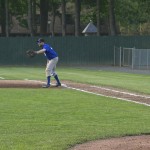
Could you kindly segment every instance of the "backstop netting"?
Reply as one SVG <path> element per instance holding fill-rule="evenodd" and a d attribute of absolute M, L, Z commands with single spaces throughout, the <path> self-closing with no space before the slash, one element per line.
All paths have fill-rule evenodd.
<path fill-rule="evenodd" d="M 114 66 L 127 67 L 131 67 L 133 69 L 148 69 L 146 70 L 150 69 L 150 49 L 140 49 L 132 48 L 118 47 L 120 48 L 114 47 Z"/>

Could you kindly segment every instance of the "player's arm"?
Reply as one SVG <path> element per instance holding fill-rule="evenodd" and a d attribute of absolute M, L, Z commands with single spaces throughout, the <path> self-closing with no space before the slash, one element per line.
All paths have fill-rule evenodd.
<path fill-rule="evenodd" d="M 45 52 L 46 50 L 47 49 L 42 49 L 37 51 L 36 50 L 36 54 L 41 54 Z"/>

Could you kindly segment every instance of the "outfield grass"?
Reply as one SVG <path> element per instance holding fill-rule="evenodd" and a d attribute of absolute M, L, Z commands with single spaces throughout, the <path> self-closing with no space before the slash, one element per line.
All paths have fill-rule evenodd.
<path fill-rule="evenodd" d="M 147 133 L 150 133 L 150 122 L 149 118 L 150 110 L 148 106 L 141 105 L 109 98 L 98 96 L 67 89 L 22 89 L 10 89 L 0 88 L 0 119 L 1 117 L 0 126 L 0 150 L 38 150 L 36 149 L 44 150 L 65 150 L 74 144 L 96 139 L 115 137 L 130 135 L 135 135 Z M 87 70 L 63 68 L 58 68 L 58 73 L 61 79 L 67 79 L 79 82 L 83 82 L 101 85 L 109 85 L 146 93 L 149 94 L 150 84 L 150 77 L 147 75 L 139 75 L 115 72 L 93 71 L 92 72 Z M 44 68 L 18 68 L 12 67 L 10 68 L 0 68 L 0 77 L 3 77 L 7 79 L 26 79 L 24 78 L 40 80 L 45 78 Z M 138 81 L 141 85 L 137 84 Z"/>
<path fill-rule="evenodd" d="M 73 81 L 85 83 L 98 85 L 103 86 L 111 86 L 138 92 L 143 93 L 150 94 L 150 77 L 149 75 L 135 74 L 125 73 L 119 72 L 101 71 L 87 70 L 81 69 L 63 68 L 59 68 L 57 69 L 60 79 L 63 80 L 71 80 Z M 29 67 L 8 67 L 0 68 L 0 78 L 1 76 L 7 79 L 26 79 L 24 78 L 33 79 L 37 79 L 35 80 L 41 79 L 39 80 L 44 79 L 45 81 L 45 68 L 37 67 L 37 66 L 33 68 Z"/>

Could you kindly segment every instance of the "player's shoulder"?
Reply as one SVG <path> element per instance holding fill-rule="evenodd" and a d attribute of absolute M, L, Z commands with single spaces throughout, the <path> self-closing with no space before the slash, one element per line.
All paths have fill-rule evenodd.
<path fill-rule="evenodd" d="M 51 47 L 47 44 L 44 44 L 43 47 L 44 48 L 48 48 Z"/>
<path fill-rule="evenodd" d="M 49 46 L 49 44 L 45 43 L 44 42 L 44 46 Z"/>

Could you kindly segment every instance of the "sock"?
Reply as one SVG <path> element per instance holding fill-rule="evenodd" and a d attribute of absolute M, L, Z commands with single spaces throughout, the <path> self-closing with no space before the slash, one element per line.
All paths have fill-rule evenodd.
<path fill-rule="evenodd" d="M 47 79 L 47 85 L 50 85 L 50 76 L 48 76 Z"/>
<path fill-rule="evenodd" d="M 58 84 L 60 84 L 60 83 L 59 79 L 57 75 L 54 76 L 54 77 Z"/>

